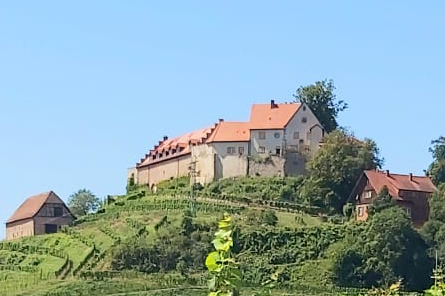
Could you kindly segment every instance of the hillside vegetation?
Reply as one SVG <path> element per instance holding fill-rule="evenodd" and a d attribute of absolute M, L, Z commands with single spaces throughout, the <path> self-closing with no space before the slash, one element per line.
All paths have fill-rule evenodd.
<path fill-rule="evenodd" d="M 322 274 L 329 272 L 326 267 L 316 270 L 310 268 L 315 262 L 322 267 L 327 265 L 326 252 L 330 245 L 343 237 L 348 230 L 347 224 L 305 213 L 289 197 L 288 193 L 298 180 L 294 179 L 245 179 L 217 182 L 202 190 L 213 190 L 218 187 L 219 192 L 206 198 L 202 197 L 192 198 L 183 195 L 185 191 L 167 195 L 174 185 L 187 180 L 173 180 L 162 185 L 157 195 L 147 193 L 144 188 L 136 187 L 126 195 L 110 197 L 97 213 L 85 216 L 77 221 L 75 226 L 64 228 L 61 233 L 32 237 L 0 244 L 0 295 L 92 295 L 104 295 L 139 291 L 141 295 L 168 295 L 167 288 L 184 289 L 183 295 L 199 295 L 197 290 L 184 291 L 188 288 L 201 289 L 205 295 L 206 275 L 204 260 L 211 247 L 211 236 L 223 211 L 232 214 L 236 226 L 234 253 L 239 261 L 246 286 L 259 286 L 274 273 L 278 273 L 282 288 L 318 292 L 321 283 L 335 287 Z M 262 190 L 263 197 L 255 196 L 257 190 L 251 191 L 251 185 Z M 246 193 L 241 200 L 236 197 L 236 191 Z M 177 290 L 171 290 L 172 295 L 178 295 Z"/>

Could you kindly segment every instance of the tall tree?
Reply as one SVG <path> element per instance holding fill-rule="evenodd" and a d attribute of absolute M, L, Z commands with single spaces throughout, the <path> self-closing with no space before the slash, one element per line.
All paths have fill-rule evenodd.
<path fill-rule="evenodd" d="M 309 161 L 308 166 L 309 177 L 304 182 L 300 197 L 310 203 L 310 201 L 317 201 L 318 206 L 325 206 L 341 214 L 343 205 L 344 205 L 356 182 L 364 170 L 379 168 L 383 165 L 383 161 L 379 156 L 379 151 L 375 142 L 369 139 L 359 140 L 350 133 L 344 130 L 339 130 L 334 131 L 325 137 L 323 146 L 318 151 Z"/>
<path fill-rule="evenodd" d="M 445 182 L 445 137 L 442 136 L 437 139 L 431 142 L 432 146 L 429 150 L 433 156 L 433 161 L 428 168 L 427 173 L 435 184 L 437 185 Z"/>
<path fill-rule="evenodd" d="M 91 212 L 95 212 L 99 208 L 100 204 L 100 200 L 89 190 L 85 189 L 81 189 L 76 192 L 70 196 L 68 203 L 69 208 L 74 215 L 78 217 L 83 216 Z"/>
<path fill-rule="evenodd" d="M 317 117 L 327 133 L 335 130 L 338 126 L 337 117 L 338 113 L 347 109 L 347 104 L 342 100 L 337 100 L 334 90 L 336 89 L 333 80 L 325 80 L 321 81 L 316 81 L 315 84 L 305 86 L 301 86 L 297 89 L 295 94 L 293 95 L 298 102 L 307 104 Z"/>
<path fill-rule="evenodd" d="M 422 290 L 429 286 L 430 282 L 429 273 L 432 267 L 432 261 L 427 252 L 428 246 L 419 234 L 413 227 L 410 220 L 400 207 L 391 207 L 378 212 L 372 216 L 360 231 L 360 238 L 349 235 L 339 244 L 333 257 L 333 279 L 339 284 L 365 288 L 387 286 L 403 278 L 403 285 L 409 290 Z"/>

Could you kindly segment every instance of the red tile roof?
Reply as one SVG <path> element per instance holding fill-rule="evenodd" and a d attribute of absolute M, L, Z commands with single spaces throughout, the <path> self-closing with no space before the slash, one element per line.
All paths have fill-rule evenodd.
<path fill-rule="evenodd" d="M 248 142 L 250 139 L 250 123 L 246 122 L 220 122 L 216 127 L 211 136 L 207 139 L 207 143 L 218 142 Z"/>
<path fill-rule="evenodd" d="M 32 196 L 26 199 L 6 222 L 7 223 L 15 222 L 16 221 L 25 219 L 32 218 L 36 215 L 48 198 L 53 192 L 51 191 Z"/>
<path fill-rule="evenodd" d="M 388 187 L 390 195 L 395 198 L 399 198 L 399 190 L 417 191 L 431 193 L 437 189 L 434 185 L 429 177 L 425 176 L 412 176 L 412 182 L 410 179 L 410 175 L 406 175 L 396 174 L 389 172 L 389 175 L 385 172 L 373 170 L 366 170 L 364 173 L 372 186 L 376 192 L 380 192 L 383 187 L 386 186 Z"/>
<path fill-rule="evenodd" d="M 252 106 L 250 119 L 251 129 L 281 129 L 285 128 L 296 112 L 297 112 L 301 105 L 300 103 L 278 104 L 273 104 L 275 108 L 272 108 L 272 103 L 270 104 L 255 104 Z"/>
<path fill-rule="evenodd" d="M 188 143 L 196 144 L 200 144 L 205 142 L 207 138 L 211 135 L 215 127 L 215 126 L 205 128 L 189 133 L 183 135 L 175 138 L 162 141 L 151 150 L 137 165 L 137 167 L 141 167 L 156 163 L 190 153 L 191 151 Z M 158 157 L 154 160 L 150 157 L 165 151 L 169 151 L 171 149 L 175 149 L 178 151 L 175 153 L 171 153 L 167 156 L 163 155 L 162 159 Z"/>
<path fill-rule="evenodd" d="M 244 142 L 250 140 L 250 130 L 261 129 L 284 129 L 288 123 L 301 106 L 299 103 L 279 104 L 272 102 L 269 104 L 255 104 L 252 106 L 250 120 L 249 122 L 221 122 L 211 127 L 206 128 L 171 139 L 161 141 L 147 154 L 135 166 L 139 168 L 191 153 L 189 143 L 198 144 L 216 142 Z M 153 160 L 153 155 L 157 155 L 171 149 L 176 149 L 176 153 L 171 153 L 167 156 L 164 154 L 162 158 L 157 157 Z"/>

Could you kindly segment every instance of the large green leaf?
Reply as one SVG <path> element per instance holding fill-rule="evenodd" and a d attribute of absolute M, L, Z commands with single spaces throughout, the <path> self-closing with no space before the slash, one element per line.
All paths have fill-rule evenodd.
<path fill-rule="evenodd" d="M 220 262 L 221 262 L 221 258 L 219 252 L 211 252 L 207 257 L 205 263 L 206 266 L 210 272 L 219 272 L 222 270 L 223 266 Z"/>
<path fill-rule="evenodd" d="M 233 230 L 227 230 L 222 229 L 218 230 L 215 234 L 215 237 L 226 238 L 227 238 L 231 237 L 232 231 Z"/>
<path fill-rule="evenodd" d="M 227 251 L 233 246 L 233 242 L 231 238 L 227 239 L 229 240 L 224 240 L 217 238 L 212 241 L 212 242 L 216 250 L 221 251 Z"/>
<path fill-rule="evenodd" d="M 225 214 L 224 213 L 224 217 L 219 223 L 219 228 L 222 229 L 230 228 L 231 227 L 231 223 L 232 219 L 229 215 Z"/>

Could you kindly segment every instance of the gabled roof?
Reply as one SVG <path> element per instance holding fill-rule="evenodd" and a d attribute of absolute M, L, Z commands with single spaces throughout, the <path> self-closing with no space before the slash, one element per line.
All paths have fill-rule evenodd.
<path fill-rule="evenodd" d="M 188 133 L 175 138 L 163 140 L 157 145 L 147 154 L 145 158 L 141 159 L 141 162 L 137 164 L 137 167 L 141 167 L 166 160 L 172 158 L 187 154 L 191 152 L 189 145 L 189 143 L 194 144 L 199 144 L 204 143 L 209 136 L 211 134 L 215 127 L 211 126 Z M 170 154 L 169 156 L 165 156 L 161 158 L 157 158 L 156 160 L 151 160 L 150 156 L 170 150 L 171 149 L 176 149 L 178 153 Z M 183 148 L 183 150 L 179 151 L 179 148 Z"/>
<path fill-rule="evenodd" d="M 211 135 L 207 140 L 207 143 L 218 142 L 248 142 L 250 139 L 250 123 L 246 122 L 225 122 L 223 121 L 218 124 L 215 129 Z"/>
<path fill-rule="evenodd" d="M 37 214 L 49 197 L 53 194 L 57 195 L 52 191 L 48 191 L 50 192 L 46 192 L 32 196 L 26 199 L 16 210 L 13 214 L 7 221 L 6 223 L 14 222 L 20 220 L 32 218 Z"/>
<path fill-rule="evenodd" d="M 431 193 L 438 189 L 434 185 L 429 177 L 425 176 L 420 176 L 396 174 L 392 173 L 373 170 L 367 170 L 363 172 L 369 182 L 376 192 L 380 192 L 383 187 L 387 185 L 390 195 L 395 198 L 399 197 L 399 190 L 417 191 Z"/>
<path fill-rule="evenodd" d="M 251 126 L 250 128 L 254 130 L 257 129 L 284 129 L 289 122 L 301 106 L 301 103 L 275 104 L 273 101 L 269 104 L 254 104 L 251 109 L 250 122 Z"/>

